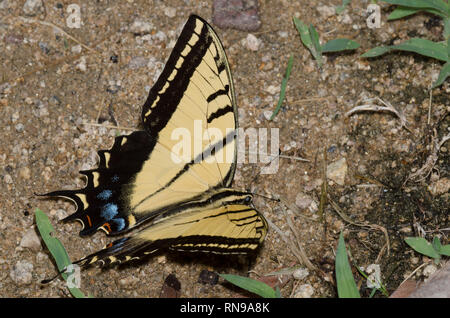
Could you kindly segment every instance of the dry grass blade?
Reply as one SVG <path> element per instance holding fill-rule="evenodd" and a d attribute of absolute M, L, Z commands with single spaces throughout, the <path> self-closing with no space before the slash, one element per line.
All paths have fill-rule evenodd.
<path fill-rule="evenodd" d="M 324 148 L 323 153 L 323 160 L 322 179 L 323 181 L 321 187 L 321 191 L 319 207 L 319 213 L 321 221 L 324 223 L 324 237 L 326 234 L 326 225 L 324 213 L 324 209 L 327 202 L 327 192 L 328 190 L 327 185 L 328 187 L 327 180 L 327 152 L 326 148 Z"/>
<path fill-rule="evenodd" d="M 357 112 L 365 111 L 382 112 L 387 111 L 385 112 L 390 112 L 394 114 L 398 117 L 400 121 L 401 127 L 412 133 L 406 125 L 407 121 L 403 113 L 399 111 L 388 102 L 383 101 L 381 98 L 378 97 L 374 98 L 370 98 L 362 101 L 367 104 L 357 106 L 353 108 L 344 115 L 348 117 Z M 375 102 L 380 102 L 383 106 L 375 104 Z"/>
<path fill-rule="evenodd" d="M 363 227 L 381 231 L 384 234 L 385 238 L 385 244 L 381 249 L 377 257 L 376 262 L 377 263 L 379 263 L 384 252 L 387 248 L 387 256 L 391 255 L 390 254 L 390 242 L 388 233 L 386 229 L 386 228 L 376 224 L 364 224 L 355 222 L 350 219 L 340 208 L 332 199 L 332 198 L 328 196 L 328 201 L 339 216 L 346 222 L 359 227 Z"/>
<path fill-rule="evenodd" d="M 434 134 L 432 142 L 432 150 L 430 154 L 422 167 L 412 174 L 405 180 L 404 185 L 407 181 L 412 180 L 416 182 L 419 182 L 427 178 L 433 169 L 437 161 L 439 152 L 444 143 L 450 140 L 450 133 L 444 136 L 441 141 L 438 142 L 436 129 L 434 129 Z"/>
<path fill-rule="evenodd" d="M 281 196 L 279 196 L 279 201 L 283 204 L 290 210 L 300 217 L 313 222 L 318 222 L 318 220 L 306 216 L 302 214 L 299 208 L 294 204 L 289 203 L 285 197 Z"/>
<path fill-rule="evenodd" d="M 51 27 L 58 30 L 58 31 L 62 33 L 70 39 L 75 42 L 79 44 L 84 48 L 91 52 L 96 54 L 100 54 L 101 53 L 92 48 L 86 45 L 77 39 L 66 32 L 60 27 L 50 22 L 39 20 L 28 18 L 23 17 L 19 17 L 19 19 L 26 23 L 35 24 L 39 24 Z"/>
<path fill-rule="evenodd" d="M 270 219 L 265 216 L 270 228 L 274 229 L 278 233 L 281 238 L 286 244 L 294 255 L 299 261 L 300 263 L 305 265 L 309 269 L 315 271 L 316 269 L 314 265 L 310 262 L 306 254 L 300 244 L 296 244 L 292 239 L 283 233 Z M 286 212 L 284 208 L 283 209 L 287 222 L 293 233 L 298 237 L 298 233 L 293 226 L 292 222 Z"/>
<path fill-rule="evenodd" d="M 102 127 L 110 129 L 125 130 L 134 131 L 137 129 L 133 128 L 125 127 L 112 125 L 108 125 L 93 123 L 83 123 L 83 125 L 98 127 Z"/>
<path fill-rule="evenodd" d="M 11 81 L 18 82 L 29 76 L 35 75 L 41 71 L 50 69 L 59 65 L 63 63 L 67 63 L 72 62 L 78 59 L 82 56 L 87 54 L 78 53 L 71 56 L 65 56 L 61 58 L 53 60 L 49 62 L 45 63 L 45 65 L 37 67 L 31 69 L 27 72 L 23 74 L 17 76 L 11 77 L 6 77 L 2 76 L 0 80 L 0 85 Z M 29 23 L 36 23 L 45 25 L 53 27 L 59 30 L 69 37 L 77 43 L 78 43 L 87 49 L 90 53 L 99 54 L 101 53 L 83 44 L 79 41 L 68 34 L 55 25 L 49 22 L 39 20 L 29 19 L 22 17 L 19 18 L 24 22 Z M 103 42 L 107 39 L 112 35 L 109 33 L 93 45 L 96 46 Z"/>

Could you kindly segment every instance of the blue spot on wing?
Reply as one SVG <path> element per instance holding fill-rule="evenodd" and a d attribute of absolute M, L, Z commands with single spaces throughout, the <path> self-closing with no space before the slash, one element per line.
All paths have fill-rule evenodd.
<path fill-rule="evenodd" d="M 105 201 L 109 199 L 112 195 L 112 191 L 110 190 L 104 190 L 96 196 L 98 197 L 97 198 L 102 200 L 106 200 Z"/>
<path fill-rule="evenodd" d="M 120 231 L 124 229 L 126 225 L 125 222 L 126 221 L 122 218 L 116 218 L 118 219 L 114 219 L 111 221 L 115 223 L 117 227 L 117 231 Z"/>
<path fill-rule="evenodd" d="M 112 182 L 118 182 L 119 181 L 119 177 L 116 175 L 114 175 L 111 179 Z"/>
<path fill-rule="evenodd" d="M 103 207 L 101 211 L 101 216 L 106 220 L 110 220 L 114 218 L 118 213 L 118 207 L 117 205 L 112 203 L 109 203 L 104 206 Z"/>

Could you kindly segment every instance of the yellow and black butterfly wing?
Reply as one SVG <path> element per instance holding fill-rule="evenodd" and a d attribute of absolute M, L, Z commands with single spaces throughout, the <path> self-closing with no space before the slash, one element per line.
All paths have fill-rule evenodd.
<path fill-rule="evenodd" d="M 199 193 L 218 187 L 228 187 L 231 183 L 235 170 L 236 154 L 236 133 L 237 123 L 234 90 L 229 66 L 222 45 L 212 28 L 203 20 L 196 16 L 190 16 L 176 44 L 160 77 L 151 90 L 142 112 L 142 121 L 147 132 L 158 141 L 148 159 L 142 172 L 137 176 L 136 183 L 143 191 L 135 191 L 132 195 L 131 199 L 136 215 L 147 214 L 154 206 L 171 204 L 190 199 L 193 195 L 192 191 Z M 180 128 L 186 129 L 190 134 L 189 144 L 190 148 L 189 154 L 180 164 L 167 159 L 180 140 L 173 138 L 174 131 Z M 158 182 L 144 187 L 140 186 L 156 174 Z"/>
<path fill-rule="evenodd" d="M 248 253 L 257 249 L 263 241 L 267 232 L 267 223 L 263 216 L 253 208 L 250 202 L 251 197 L 247 194 L 229 189 L 221 189 L 210 196 L 205 196 L 201 201 L 186 203 L 179 211 L 164 213 L 151 225 L 144 228 L 131 237 L 122 238 L 109 244 L 103 249 L 78 261 L 78 265 L 87 265 L 98 262 L 108 265 L 117 262 L 125 262 L 135 258 L 139 258 L 143 255 L 151 254 L 162 249 L 169 249 L 194 252 L 209 252 L 223 254 L 231 254 Z"/>
<path fill-rule="evenodd" d="M 81 235 L 89 234 L 98 229 L 102 229 L 108 234 L 116 234 L 141 225 L 134 235 L 114 241 L 101 250 L 78 261 L 82 265 L 98 262 L 108 263 L 121 262 L 162 249 L 169 249 L 223 253 L 245 253 L 255 250 L 263 241 L 267 231 L 267 224 L 263 216 L 254 209 L 249 194 L 229 189 L 236 168 L 237 148 L 237 115 L 234 91 L 230 70 L 222 45 L 212 28 L 203 19 L 192 15 L 186 23 L 161 75 L 151 90 L 142 110 L 143 131 L 137 131 L 127 136 L 117 137 L 111 149 L 99 151 L 100 163 L 96 169 L 80 172 L 88 177 L 85 189 L 55 191 L 46 195 L 67 197 L 77 204 L 77 211 L 65 220 L 79 219 L 84 225 Z M 186 141 L 187 147 L 179 147 L 182 140 Z"/>
<path fill-rule="evenodd" d="M 77 206 L 76 212 L 66 218 L 66 220 L 78 219 L 84 226 L 79 235 L 87 235 L 100 228 L 108 234 L 116 234 L 127 230 L 146 220 L 152 219 L 161 213 L 178 207 L 180 203 L 192 200 L 212 189 L 229 186 L 234 174 L 236 158 L 236 106 L 230 69 L 221 43 L 212 28 L 203 20 L 196 16 L 191 16 L 186 23 L 161 75 L 151 90 L 142 111 L 142 120 L 146 131 L 137 131 L 127 136 L 117 137 L 112 148 L 98 152 L 100 159 L 98 168 L 80 172 L 88 177 L 85 189 L 56 191 L 46 194 L 50 196 L 61 196 L 73 200 Z M 178 140 L 173 139 L 174 130 L 181 129 L 190 134 L 190 155 L 181 159 L 173 150 Z M 218 132 L 223 136 L 214 139 L 213 132 Z"/>

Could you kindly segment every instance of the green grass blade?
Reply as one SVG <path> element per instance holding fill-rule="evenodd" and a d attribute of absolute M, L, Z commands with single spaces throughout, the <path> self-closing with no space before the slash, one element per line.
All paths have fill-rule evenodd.
<path fill-rule="evenodd" d="M 260 296 L 264 298 L 277 298 L 277 292 L 268 285 L 260 281 L 256 280 L 250 278 L 237 275 L 227 274 L 218 274 L 223 278 L 233 284 L 248 291 Z"/>
<path fill-rule="evenodd" d="M 447 39 L 447 52 L 448 60 L 450 63 L 450 33 L 449 36 Z M 448 20 L 449 33 L 450 31 L 450 18 L 448 19 L 449 21 Z"/>
<path fill-rule="evenodd" d="M 444 34 L 443 34 L 445 39 L 447 39 L 447 44 L 449 60 L 450 60 L 450 16 L 446 18 L 445 17 L 443 21 L 444 23 Z"/>
<path fill-rule="evenodd" d="M 435 259 L 440 258 L 440 256 L 430 243 L 423 238 L 417 237 L 407 237 L 409 238 L 405 238 L 405 242 L 412 248 L 417 252 Z"/>
<path fill-rule="evenodd" d="M 432 243 L 433 248 L 435 249 L 437 253 L 441 255 L 450 256 L 450 245 L 447 245 L 443 246 L 440 241 L 439 238 L 440 237 L 435 236 Z"/>
<path fill-rule="evenodd" d="M 304 44 L 316 60 L 320 68 L 322 65 L 321 47 L 320 45 L 317 32 L 313 26 L 308 27 L 307 25 L 297 18 L 293 16 L 293 22 L 299 33 L 301 38 L 302 43 Z"/>
<path fill-rule="evenodd" d="M 443 245 L 441 248 L 440 253 L 441 255 L 450 256 L 450 244 L 446 245 Z"/>
<path fill-rule="evenodd" d="M 403 6 L 408 7 L 424 9 L 431 8 L 436 10 L 442 13 L 443 14 L 448 16 L 449 12 L 448 11 L 448 7 L 449 5 L 442 0 L 383 0 L 383 1 L 391 4 Z"/>
<path fill-rule="evenodd" d="M 273 120 L 278 113 L 281 108 L 282 104 L 284 100 L 286 91 L 287 83 L 291 73 L 291 71 L 293 64 L 294 55 L 292 53 L 289 59 L 286 71 L 286 73 L 282 81 L 279 99 L 277 105 L 270 118 L 270 120 Z"/>
<path fill-rule="evenodd" d="M 426 39 L 416 38 L 412 38 L 400 44 L 391 46 L 391 49 L 396 50 L 408 51 L 417 53 L 426 56 L 430 57 L 446 62 L 448 61 L 447 47 L 442 43 L 437 43 Z"/>
<path fill-rule="evenodd" d="M 437 15 L 441 17 L 445 17 L 445 15 L 439 11 L 431 8 L 426 8 L 424 9 L 399 6 L 388 16 L 387 20 L 394 20 L 418 13 L 418 12 L 425 11 L 432 14 Z"/>
<path fill-rule="evenodd" d="M 323 65 L 322 56 L 322 47 L 320 43 L 319 36 L 317 31 L 312 24 L 309 27 L 309 31 L 312 42 L 313 48 L 312 53 L 317 61 L 320 68 Z"/>
<path fill-rule="evenodd" d="M 336 276 L 337 287 L 338 293 L 339 298 L 360 298 L 360 295 L 354 279 L 348 259 L 344 240 L 342 231 L 339 238 L 338 248 L 337 248 L 335 264 Z"/>
<path fill-rule="evenodd" d="M 433 239 L 432 244 L 433 248 L 440 254 L 440 251 L 442 247 L 442 245 L 439 239 L 439 237 L 435 236 Z"/>
<path fill-rule="evenodd" d="M 280 288 L 279 290 L 279 286 L 276 286 L 275 293 L 275 297 L 278 298 L 282 298 Z"/>
<path fill-rule="evenodd" d="M 336 14 L 340 14 L 344 11 L 346 7 L 350 2 L 352 0 L 343 0 L 342 4 L 336 7 L 335 6 L 335 10 Z"/>
<path fill-rule="evenodd" d="M 391 51 L 396 50 L 407 51 L 417 53 L 426 56 L 434 58 L 446 62 L 448 59 L 447 46 L 442 43 L 438 43 L 425 39 L 417 38 L 413 38 L 398 45 L 378 47 L 372 49 L 365 53 L 360 56 L 363 57 L 376 57 Z"/>
<path fill-rule="evenodd" d="M 39 209 L 36 209 L 35 214 L 36 225 L 43 240 L 56 262 L 59 271 L 64 270 L 67 266 L 72 264 L 68 255 L 64 247 L 60 241 L 56 238 L 51 235 L 54 229 L 45 213 Z M 68 288 L 74 297 L 79 298 L 83 298 L 86 296 L 77 288 Z M 68 276 L 65 272 L 60 275 L 67 281 Z"/>
<path fill-rule="evenodd" d="M 293 17 L 293 20 L 294 24 L 298 31 L 300 35 L 302 43 L 310 50 L 312 50 L 313 47 L 311 37 L 308 28 L 308 26 L 302 22 L 302 21 L 295 17 Z"/>
<path fill-rule="evenodd" d="M 361 57 L 368 58 L 377 57 L 391 51 L 391 48 L 388 46 L 380 46 L 371 49 L 365 53 L 361 55 Z"/>
<path fill-rule="evenodd" d="M 387 20 L 394 20 L 398 19 L 415 14 L 423 10 L 421 9 L 408 7 L 400 6 L 395 9 L 391 13 L 388 17 Z"/>
<path fill-rule="evenodd" d="M 348 50 L 354 50 L 360 47 L 359 43 L 349 39 L 342 38 L 340 39 L 334 39 L 329 41 L 323 45 L 322 50 L 323 53 L 332 52 L 336 52 Z"/>

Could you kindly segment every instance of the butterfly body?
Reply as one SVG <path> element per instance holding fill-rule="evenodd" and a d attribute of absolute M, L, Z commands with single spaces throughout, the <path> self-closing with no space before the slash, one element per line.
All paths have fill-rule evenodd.
<path fill-rule="evenodd" d="M 83 225 L 80 235 L 88 235 L 100 229 L 111 235 L 134 231 L 131 236 L 121 238 L 109 244 L 103 249 L 76 262 L 80 265 L 125 262 L 162 249 L 224 253 L 247 253 L 255 250 L 263 243 L 267 230 L 267 223 L 263 216 L 253 207 L 251 194 L 230 188 L 236 167 L 237 149 L 237 111 L 231 72 L 221 43 L 211 25 L 193 14 L 188 20 L 159 78 L 150 91 L 142 110 L 142 122 L 144 130 L 134 132 L 129 135 L 116 137 L 111 149 L 98 151 L 100 160 L 97 168 L 79 172 L 87 177 L 86 187 L 78 190 L 63 190 L 51 192 L 45 195 L 69 198 L 76 204 L 77 210 L 64 220 L 79 220 Z M 174 138 L 180 131 L 188 133 L 189 150 L 183 155 L 179 154 L 180 139 Z"/>

